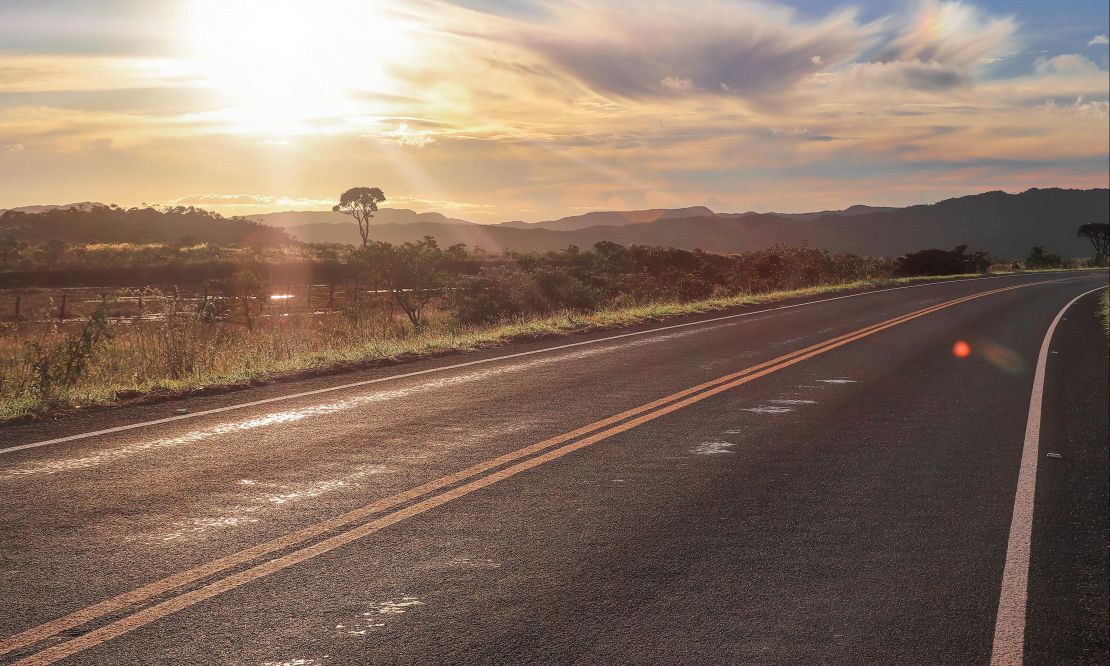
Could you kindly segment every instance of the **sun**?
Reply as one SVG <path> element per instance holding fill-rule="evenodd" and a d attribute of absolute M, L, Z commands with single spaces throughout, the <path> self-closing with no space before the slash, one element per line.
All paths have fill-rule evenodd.
<path fill-rule="evenodd" d="M 360 112 L 359 96 L 368 93 L 395 93 L 396 82 L 390 75 L 391 67 L 413 57 L 416 42 L 408 25 L 383 2 L 361 2 L 357 0 L 196 0 L 190 4 L 185 34 L 191 68 L 201 85 L 214 91 L 229 104 L 227 114 L 239 131 L 264 134 L 289 134 L 312 131 L 328 120 Z"/>

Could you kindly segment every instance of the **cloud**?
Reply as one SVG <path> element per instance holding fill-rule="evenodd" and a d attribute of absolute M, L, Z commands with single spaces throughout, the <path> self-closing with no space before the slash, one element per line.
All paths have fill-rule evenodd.
<path fill-rule="evenodd" d="M 209 193 L 182 196 L 169 201 L 169 205 L 227 208 L 278 209 L 284 210 L 314 208 L 329 208 L 336 202 L 331 199 L 318 199 L 256 194 L 225 194 Z"/>
<path fill-rule="evenodd" d="M 167 27 L 175 21 L 175 7 L 170 3 L 160 3 L 143 0 L 100 0 L 93 9 L 86 0 L 5 0 L 0 6 L 0 42 L 8 53 L 67 54 L 170 54 L 175 46 L 173 39 L 167 39 Z"/>
<path fill-rule="evenodd" d="M 1100 70 L 1097 64 L 1080 54 L 1062 54 L 1051 58 L 1041 57 L 1034 62 L 1035 70 L 1041 74 L 1059 74 L 1067 76 L 1090 74 L 1098 74 Z"/>
<path fill-rule="evenodd" d="M 107 91 L 117 91 L 127 89 L 146 89 L 168 87 L 180 87 L 187 79 L 179 61 L 165 59 L 105 56 L 43 55 L 13 55 L 0 52 L 0 92 Z"/>
<path fill-rule="evenodd" d="M 923 0 L 916 12 L 903 21 L 894 21 L 898 32 L 876 52 L 872 60 L 879 62 L 907 61 L 933 62 L 957 68 L 970 68 L 984 61 L 1001 56 L 1010 51 L 1017 24 L 1013 17 L 994 17 L 974 5 L 956 1 Z"/>
<path fill-rule="evenodd" d="M 395 130 L 382 133 L 382 135 L 392 139 L 401 145 L 418 148 L 423 148 L 428 145 L 436 143 L 437 139 L 430 131 L 413 129 L 405 122 L 401 122 Z"/>
<path fill-rule="evenodd" d="M 693 83 L 690 79 L 668 76 L 660 81 L 660 85 L 664 88 L 678 92 L 687 92 L 693 90 Z"/>
<path fill-rule="evenodd" d="M 937 92 L 974 85 L 978 67 L 995 63 L 1016 53 L 1012 47 L 1017 25 L 1013 17 L 996 17 L 973 5 L 955 1 L 922 0 L 915 11 L 904 17 L 892 17 L 883 21 L 885 30 L 880 45 L 860 57 L 858 61 L 826 75 L 827 80 L 836 84 L 838 90 L 872 90 L 881 89 Z"/>
<path fill-rule="evenodd" d="M 939 91 L 961 86 L 971 85 L 971 77 L 967 72 L 951 66 L 932 61 L 911 60 L 907 61 L 875 62 L 854 64 L 846 69 L 840 81 L 841 86 L 856 88 L 886 87 L 924 91 Z"/>
<path fill-rule="evenodd" d="M 1110 101 L 1104 100 L 1095 100 L 1087 101 L 1082 96 L 1078 96 L 1073 104 L 1057 104 L 1055 100 L 1047 100 L 1043 108 L 1050 112 L 1060 113 L 1077 116 L 1104 117 L 1110 114 Z"/>
<path fill-rule="evenodd" d="M 25 148 L 23 144 L 19 143 L 16 143 L 5 146 L 4 151 L 7 152 L 22 152 Z"/>
<path fill-rule="evenodd" d="M 1110 37 L 1106 34 L 1099 34 L 1094 37 L 1088 42 L 1087 46 L 1104 45 L 1110 45 Z"/>
<path fill-rule="evenodd" d="M 805 20 L 788 8 L 757 2 L 711 0 L 693 11 L 674 3 L 645 1 L 631 5 L 606 6 L 595 2 L 547 3 L 543 23 L 520 19 L 507 33 L 489 34 L 489 38 L 506 39 L 523 52 L 541 60 L 548 67 L 575 80 L 596 92 L 633 98 L 643 98 L 679 90 L 724 91 L 735 94 L 760 94 L 786 89 L 826 64 L 846 62 L 874 37 L 876 26 L 859 24 L 854 11 L 841 11 L 817 20 Z"/>

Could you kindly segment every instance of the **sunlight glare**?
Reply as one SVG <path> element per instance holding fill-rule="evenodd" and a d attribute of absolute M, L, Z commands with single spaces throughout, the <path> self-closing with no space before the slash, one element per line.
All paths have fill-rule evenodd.
<path fill-rule="evenodd" d="M 318 0 L 311 2 L 280 0 L 197 0 L 191 4 L 186 36 L 193 66 L 203 85 L 213 89 L 235 109 L 228 115 L 237 121 L 236 132 L 267 134 L 293 134 L 314 131 L 314 121 L 336 119 L 365 110 L 365 104 L 359 104 L 358 93 L 392 93 L 397 83 L 390 77 L 390 67 L 412 58 L 415 44 L 410 28 L 381 2 L 360 2 L 356 0 Z"/>

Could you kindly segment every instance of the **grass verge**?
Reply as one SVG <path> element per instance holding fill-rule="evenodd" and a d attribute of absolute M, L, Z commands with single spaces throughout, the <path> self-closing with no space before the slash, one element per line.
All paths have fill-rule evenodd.
<path fill-rule="evenodd" d="M 1104 331 L 1107 336 L 1110 336 L 1110 290 L 1105 290 L 1101 295 L 1099 303 L 1099 313 Z"/>

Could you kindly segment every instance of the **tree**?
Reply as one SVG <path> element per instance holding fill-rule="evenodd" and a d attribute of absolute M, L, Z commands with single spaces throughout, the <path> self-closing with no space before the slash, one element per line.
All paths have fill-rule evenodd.
<path fill-rule="evenodd" d="M 1046 251 L 1042 246 L 1034 246 L 1025 262 L 1026 268 L 1058 268 L 1063 266 L 1065 262 L 1060 255 Z"/>
<path fill-rule="evenodd" d="M 425 326 L 424 307 L 435 297 L 442 294 L 447 279 L 443 269 L 444 254 L 432 236 L 425 236 L 422 240 L 395 246 L 387 242 L 379 241 L 369 243 L 360 251 L 370 277 L 388 292 L 405 313 L 415 329 L 420 330 Z"/>
<path fill-rule="evenodd" d="M 1089 223 L 1081 226 L 1077 232 L 1077 236 L 1081 237 L 1085 237 L 1092 243 L 1097 257 L 1106 257 L 1110 252 L 1110 224 L 1102 223 Z"/>
<path fill-rule="evenodd" d="M 339 212 L 352 217 L 357 221 L 364 249 L 368 246 L 369 242 L 370 221 L 378 209 L 378 204 L 386 200 L 381 188 L 355 187 L 349 189 L 342 194 L 339 203 L 332 208 L 333 212 Z"/>

